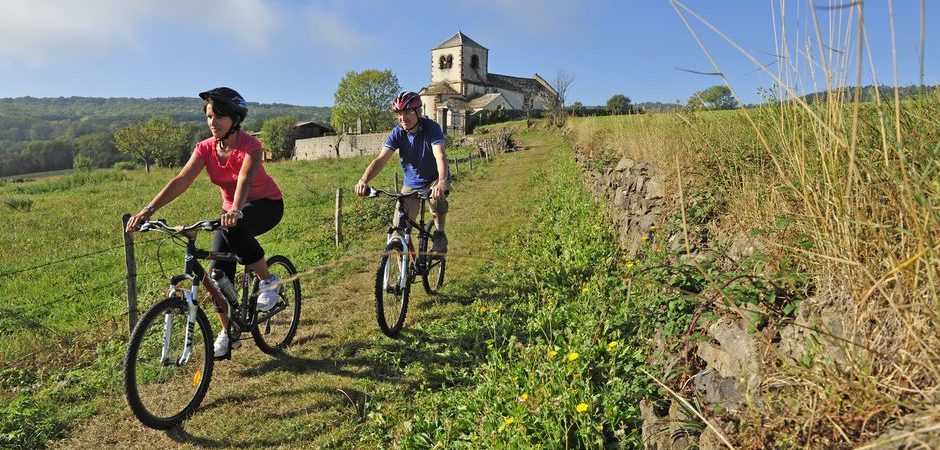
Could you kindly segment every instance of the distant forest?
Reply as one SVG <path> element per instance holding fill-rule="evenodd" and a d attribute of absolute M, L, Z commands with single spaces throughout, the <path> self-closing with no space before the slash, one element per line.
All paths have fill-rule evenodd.
<path fill-rule="evenodd" d="M 20 97 L 16 98 L 0 98 L 0 177 L 71 168 L 77 154 L 87 157 L 93 167 L 109 167 L 119 162 L 131 160 L 130 156 L 118 152 L 114 145 L 113 133 L 135 122 L 143 122 L 154 116 L 168 116 L 186 128 L 193 145 L 209 135 L 201 109 L 202 101 L 197 98 L 162 98 L 152 99 L 71 97 L 47 98 Z M 242 129 L 258 132 L 266 119 L 290 115 L 299 121 L 313 121 L 326 125 L 330 124 L 331 107 L 308 107 L 283 104 L 263 104 L 251 103 L 249 116 Z M 653 102 L 641 102 L 633 105 L 636 112 L 672 112 L 683 108 L 685 104 Z M 813 93 L 802 97 L 811 103 L 824 101 L 837 93 L 849 99 L 854 98 L 855 88 L 848 88 L 836 91 Z M 899 88 L 901 98 L 912 97 L 937 87 L 904 86 Z M 604 115 L 613 113 L 605 106 L 581 106 L 577 115 Z M 860 89 L 862 101 L 875 101 L 875 86 L 865 86 Z M 880 94 L 884 99 L 893 97 L 893 87 L 879 86 Z M 189 154 L 180 155 L 183 163 Z"/>
<path fill-rule="evenodd" d="M 113 144 L 113 133 L 133 123 L 145 121 L 154 116 L 168 116 L 189 129 L 193 144 L 209 135 L 201 108 L 203 102 L 198 98 L 162 98 L 152 99 L 71 97 L 47 98 L 20 97 L 16 98 L 0 98 L 0 176 L 6 176 L 71 168 L 75 155 L 80 154 L 89 157 L 94 167 L 108 167 L 119 161 L 130 160 L 129 156 L 119 153 Z M 250 131 L 259 131 L 264 120 L 282 116 L 292 116 L 299 121 L 313 121 L 328 125 L 330 121 L 330 107 L 307 107 L 282 104 L 267 104 L 249 103 L 250 112 L 243 129 Z"/>

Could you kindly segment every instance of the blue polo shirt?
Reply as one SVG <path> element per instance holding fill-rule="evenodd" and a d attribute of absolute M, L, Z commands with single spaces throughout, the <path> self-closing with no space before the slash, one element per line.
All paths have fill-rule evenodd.
<path fill-rule="evenodd" d="M 410 188 L 423 188 L 438 179 L 437 165 L 432 149 L 432 145 L 439 143 L 443 144 L 445 140 L 440 126 L 430 118 L 420 117 L 419 122 L 421 126 L 421 131 L 413 135 L 402 129 L 400 125 L 395 127 L 387 137 L 384 147 L 398 151 L 404 175 L 404 185 Z"/>

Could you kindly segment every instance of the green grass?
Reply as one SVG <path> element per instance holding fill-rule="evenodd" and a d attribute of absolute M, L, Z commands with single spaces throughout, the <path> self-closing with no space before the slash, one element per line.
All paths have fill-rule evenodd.
<path fill-rule="evenodd" d="M 156 169 L 152 173 L 106 169 L 79 175 L 68 175 L 0 185 L 0 198 L 12 199 L 3 215 L 7 228 L 0 238 L 7 251 L 0 253 L 0 295 L 13 300 L 0 307 L 0 364 L 6 368 L 0 375 L 3 388 L 0 405 L 9 405 L 1 423 L 14 429 L 2 435 L 4 444 L 31 446 L 61 434 L 76 420 L 94 414 L 96 393 L 119 392 L 120 368 L 128 332 L 121 216 L 145 205 L 178 169 Z M 358 269 L 379 247 L 393 207 L 392 203 L 358 199 L 350 192 L 370 158 L 270 163 L 265 167 L 278 181 L 285 194 L 286 212 L 280 225 L 260 238 L 268 254 L 287 254 L 304 274 L 303 290 L 309 294 L 308 307 L 316 307 L 318 289 L 342 280 Z M 139 308 L 141 313 L 165 292 L 167 276 L 180 271 L 182 250 L 158 234 L 134 234 L 138 276 Z M 156 215 L 178 225 L 212 217 L 220 209 L 219 190 L 201 175 L 190 189 Z M 344 191 L 344 244 L 334 244 L 334 210 L 336 189 Z M 391 189 L 395 174 L 402 178 L 397 164 L 390 164 L 373 184 Z M 25 429 L 17 428 L 32 422 L 30 414 L 49 418 Z M 457 174 L 458 181 L 485 169 Z M 200 235 L 200 245 L 209 246 L 209 235 Z M 468 149 L 451 149 L 456 155 L 469 154 Z M 34 444 L 25 445 L 27 435 Z"/>

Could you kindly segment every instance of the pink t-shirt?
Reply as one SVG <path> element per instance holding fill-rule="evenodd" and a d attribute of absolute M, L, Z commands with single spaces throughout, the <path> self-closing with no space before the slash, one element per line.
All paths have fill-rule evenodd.
<path fill-rule="evenodd" d="M 261 151 L 262 146 L 259 140 L 243 131 L 239 131 L 237 143 L 232 149 L 226 164 L 221 165 L 216 149 L 216 140 L 212 137 L 199 142 L 195 145 L 194 153 L 205 162 L 206 171 L 212 183 L 219 185 L 223 201 L 223 210 L 229 210 L 232 206 L 239 173 L 246 155 Z M 277 184 L 266 172 L 263 163 L 256 173 L 249 188 L 247 201 L 266 198 L 276 200 L 282 198 L 282 194 Z"/>

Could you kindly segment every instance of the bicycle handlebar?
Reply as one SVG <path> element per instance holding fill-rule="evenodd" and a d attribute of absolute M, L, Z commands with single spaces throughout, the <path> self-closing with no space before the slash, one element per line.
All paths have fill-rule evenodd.
<path fill-rule="evenodd" d="M 213 231 L 221 229 L 221 221 L 218 219 L 200 221 L 190 225 L 184 226 L 172 226 L 167 225 L 165 219 L 160 219 L 156 220 L 149 220 L 142 223 L 139 229 L 140 232 L 155 231 L 162 231 L 168 233 L 184 233 L 196 230 Z"/>
<path fill-rule="evenodd" d="M 429 200 L 431 196 L 430 190 L 422 191 L 416 191 L 409 193 L 405 194 L 398 192 L 391 192 L 380 189 L 370 187 L 366 197 L 376 197 L 380 195 L 386 195 L 386 196 L 398 199 L 399 198 L 408 198 L 413 197 L 425 200 Z"/>

